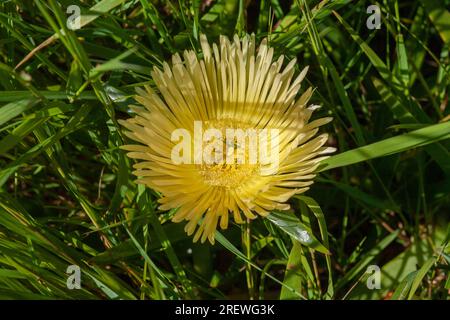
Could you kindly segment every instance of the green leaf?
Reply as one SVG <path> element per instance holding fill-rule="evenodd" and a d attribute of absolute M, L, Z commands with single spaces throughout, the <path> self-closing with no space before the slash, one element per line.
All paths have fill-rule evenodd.
<path fill-rule="evenodd" d="M 10 103 L 1 107 L 0 108 L 0 126 L 32 107 L 37 103 L 37 100 L 29 99 L 25 99 L 27 100 L 21 100 L 13 102 Z"/>
<path fill-rule="evenodd" d="M 218 231 L 216 231 L 215 235 L 215 239 L 225 248 L 235 255 L 240 259 L 245 262 L 250 264 L 251 265 L 256 269 L 261 272 L 264 272 L 266 276 L 282 286 L 289 290 L 297 296 L 303 299 L 306 299 L 302 294 L 295 289 L 280 281 L 272 275 L 270 273 L 266 273 L 257 265 L 252 261 L 247 259 L 247 257 L 240 251 L 227 239 Z"/>
<path fill-rule="evenodd" d="M 311 211 L 312 211 L 318 222 L 322 240 L 326 248 L 329 248 L 328 232 L 324 214 L 321 208 L 317 202 L 313 198 L 305 196 L 297 196 L 296 198 L 305 203 Z M 334 289 L 332 269 L 331 258 L 329 254 L 325 256 L 328 273 L 328 284 L 326 294 L 326 298 L 331 299 L 334 295 Z"/>
<path fill-rule="evenodd" d="M 100 16 L 100 14 L 109 12 L 109 11 L 125 2 L 127 0 L 102 0 L 90 8 L 89 10 L 91 13 L 87 15 L 81 15 L 80 19 L 80 23 L 81 27 L 83 27 L 90 23 Z"/>
<path fill-rule="evenodd" d="M 288 263 L 287 263 L 284 277 L 283 282 L 287 287 L 296 288 L 301 288 L 302 284 L 301 261 L 302 252 L 301 251 L 301 246 L 299 242 L 293 241 L 293 246 L 289 255 Z M 283 286 L 280 293 L 280 300 L 289 300 L 298 299 L 298 296 L 296 295 L 290 290 Z"/>
<path fill-rule="evenodd" d="M 412 283 L 416 276 L 417 272 L 418 271 L 414 271 L 407 275 L 407 276 L 397 287 L 394 293 L 391 298 L 391 300 L 402 300 L 406 299 L 409 290 L 410 290 Z"/>
<path fill-rule="evenodd" d="M 16 90 L 18 91 L 0 91 L 0 102 L 8 102 L 20 100 L 25 99 L 30 99 L 34 97 L 32 93 L 29 91 Z M 39 91 L 40 95 L 44 97 L 49 100 L 68 100 L 70 97 L 67 92 L 61 91 Z M 95 100 L 97 99 L 94 92 L 90 91 L 88 92 L 83 92 L 76 98 L 79 100 Z"/>
<path fill-rule="evenodd" d="M 325 254 L 330 254 L 328 249 L 316 239 L 311 230 L 300 221 L 296 216 L 291 213 L 285 212 L 276 212 L 276 211 L 269 214 L 266 218 L 282 230 L 304 245 Z"/>
<path fill-rule="evenodd" d="M 353 267 L 337 282 L 336 287 L 341 288 L 345 284 L 346 284 L 360 274 L 369 264 L 372 261 L 390 244 L 397 238 L 399 232 L 398 230 L 388 235 L 383 239 L 379 242 L 362 257 L 354 267 Z"/>
<path fill-rule="evenodd" d="M 431 258 L 427 260 L 423 266 L 419 269 L 414 278 L 414 281 L 412 282 L 410 291 L 408 296 L 408 300 L 410 300 L 413 298 L 416 291 L 419 287 L 423 279 L 427 273 L 431 268 L 433 266 L 437 259 L 436 257 L 431 257 Z"/>
<path fill-rule="evenodd" d="M 319 167 L 319 171 L 324 171 L 357 163 L 401 152 L 450 138 L 450 122 L 445 122 L 430 126 L 387 139 L 362 147 L 341 153 L 333 156 L 323 161 Z"/>
<path fill-rule="evenodd" d="M 450 44 L 450 14 L 448 10 L 446 10 L 445 5 L 443 1 L 437 0 L 420 0 L 420 1 L 426 9 L 428 13 L 431 20 L 438 31 L 440 35 L 444 42 L 448 45 Z"/>

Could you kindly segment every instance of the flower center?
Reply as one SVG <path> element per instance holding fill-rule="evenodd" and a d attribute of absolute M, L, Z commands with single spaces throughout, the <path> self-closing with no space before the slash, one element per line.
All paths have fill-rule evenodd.
<path fill-rule="evenodd" d="M 206 184 L 213 186 L 232 188 L 238 187 L 238 186 L 258 172 L 258 166 L 256 165 L 203 165 L 199 172 L 203 179 Z"/>
<path fill-rule="evenodd" d="M 212 121 L 208 121 L 204 123 L 204 130 L 215 129 L 222 134 L 218 137 L 214 137 L 203 143 L 203 150 L 209 150 L 212 152 L 206 155 L 207 161 L 198 166 L 200 175 L 202 176 L 205 183 L 209 185 L 228 188 L 235 188 L 259 172 L 260 166 L 257 155 L 258 151 L 257 137 L 252 137 L 251 127 L 248 125 L 229 120 L 216 120 Z"/>

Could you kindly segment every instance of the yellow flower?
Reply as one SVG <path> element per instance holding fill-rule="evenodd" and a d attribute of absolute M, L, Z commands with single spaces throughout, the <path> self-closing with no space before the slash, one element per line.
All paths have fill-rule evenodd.
<path fill-rule="evenodd" d="M 226 230 L 231 214 L 237 224 L 247 219 L 255 219 L 257 215 L 266 216 L 273 210 L 289 210 L 288 199 L 294 195 L 305 192 L 313 182 L 314 172 L 325 155 L 335 150 L 323 146 L 327 140 L 327 134 L 317 135 L 318 127 L 332 120 L 328 117 L 309 122 L 312 113 L 317 106 L 306 107 L 313 90 L 309 88 L 297 99 L 301 83 L 307 73 L 307 67 L 294 79 L 295 60 L 290 61 L 283 69 L 283 55 L 274 61 L 274 52 L 264 39 L 257 49 L 254 35 L 240 39 L 236 35 L 232 42 L 225 36 L 220 36 L 220 45 L 210 46 L 205 36 L 201 36 L 202 57 L 198 58 L 194 51 L 184 51 L 183 58 L 176 54 L 172 57 L 172 64 L 164 63 L 163 70 L 155 68 L 151 74 L 157 89 L 157 93 L 148 86 L 138 90 L 136 100 L 144 107 L 132 106 L 136 116 L 120 123 L 129 130 L 125 134 L 140 144 L 123 146 L 130 158 L 141 160 L 134 165 L 137 181 L 161 193 L 160 210 L 178 209 L 173 218 L 174 222 L 188 221 L 184 229 L 190 235 L 194 234 L 194 241 L 207 239 L 213 244 L 217 225 Z"/>

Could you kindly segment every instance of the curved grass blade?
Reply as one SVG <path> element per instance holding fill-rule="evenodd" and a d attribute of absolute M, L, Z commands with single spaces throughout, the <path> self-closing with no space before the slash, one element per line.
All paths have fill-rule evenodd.
<path fill-rule="evenodd" d="M 303 299 L 306 299 L 302 294 L 295 289 L 291 287 L 280 281 L 269 273 L 268 274 L 252 261 L 247 259 L 247 257 L 240 251 L 227 239 L 218 231 L 216 231 L 215 235 L 215 239 L 225 248 L 235 255 L 240 259 L 245 262 L 250 264 L 256 269 L 261 272 L 266 274 L 266 276 L 272 280 L 277 283 L 289 290 L 294 294 Z"/>
<path fill-rule="evenodd" d="M 298 199 L 306 204 L 311 211 L 312 211 L 318 222 L 322 240 L 326 248 L 329 248 L 328 232 L 324 214 L 318 203 L 314 199 L 310 197 L 304 196 L 297 196 L 297 200 Z M 331 259 L 329 255 L 325 256 L 328 273 L 328 283 L 326 295 L 327 298 L 330 299 L 334 296 L 334 290 L 332 270 Z"/>
<path fill-rule="evenodd" d="M 302 286 L 303 278 L 301 272 L 301 259 L 302 255 L 300 242 L 294 241 L 293 244 L 286 267 L 283 283 L 289 287 L 301 288 Z M 280 294 L 280 300 L 293 300 L 299 297 L 295 295 L 289 290 L 282 286 Z"/>
<path fill-rule="evenodd" d="M 357 163 L 405 151 L 414 148 L 430 144 L 442 140 L 450 138 L 450 122 L 445 122 L 430 126 L 390 138 L 362 147 L 341 153 L 331 157 L 323 161 L 318 171 L 324 171 Z"/>
<path fill-rule="evenodd" d="M 400 230 L 396 230 L 396 231 L 392 233 L 387 236 L 377 244 L 362 257 L 357 264 L 346 273 L 344 277 L 339 280 L 336 285 L 336 289 L 338 289 L 345 285 L 363 271 L 366 266 L 374 259 L 390 244 L 397 238 L 399 231 Z"/>
<path fill-rule="evenodd" d="M 430 19 L 433 23 L 438 31 L 441 37 L 446 44 L 450 44 L 450 14 L 448 10 L 446 10 L 445 5 L 443 1 L 433 0 L 419 0 L 423 5 L 428 13 Z"/>
<path fill-rule="evenodd" d="M 408 300 L 410 300 L 413 298 L 415 293 L 419 287 L 423 279 L 427 273 L 431 268 L 433 266 L 437 259 L 436 257 L 432 257 L 426 261 L 422 267 L 418 270 L 413 282 L 412 282 L 410 291 L 408 296 Z"/>
<path fill-rule="evenodd" d="M 21 100 L 12 102 L 1 107 L 0 108 L 0 126 L 27 110 L 34 106 L 37 102 L 37 100 L 31 99 L 27 99 L 25 100 Z"/>
<path fill-rule="evenodd" d="M 282 230 L 304 245 L 325 254 L 330 254 L 328 249 L 322 244 L 321 244 L 313 234 L 310 228 L 303 224 L 297 217 L 290 213 L 273 212 L 266 217 L 270 221 Z"/>

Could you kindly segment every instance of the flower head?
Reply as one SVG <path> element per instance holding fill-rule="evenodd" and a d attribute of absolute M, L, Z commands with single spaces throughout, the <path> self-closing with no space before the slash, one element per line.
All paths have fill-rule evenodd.
<path fill-rule="evenodd" d="M 182 58 L 178 53 L 172 57 L 172 64 L 164 63 L 163 70 L 155 68 L 151 74 L 158 92 L 148 87 L 138 90 L 136 100 L 144 107 L 134 106 L 135 117 L 121 122 L 127 129 L 127 136 L 140 144 L 123 146 L 129 157 L 140 160 L 134 166 L 134 175 L 139 177 L 137 181 L 161 193 L 160 210 L 178 209 L 173 218 L 174 222 L 188 221 L 184 229 L 189 235 L 194 234 L 194 241 L 208 239 L 212 244 L 218 224 L 223 229 L 227 228 L 231 215 L 236 223 L 242 223 L 246 219 L 255 219 L 257 215 L 266 216 L 273 210 L 286 210 L 290 208 L 286 201 L 294 195 L 305 192 L 313 182 L 314 172 L 325 155 L 335 150 L 323 146 L 328 138 L 326 134 L 316 135 L 320 126 L 329 122 L 331 117 L 308 121 L 317 106 L 306 107 L 312 92 L 310 87 L 300 97 L 296 97 L 307 71 L 307 67 L 294 78 L 295 59 L 291 61 L 283 68 L 283 55 L 274 61 L 274 53 L 264 38 L 257 49 L 254 35 L 240 39 L 236 35 L 232 41 L 221 35 L 219 45 L 210 46 L 205 36 L 201 36 L 202 57 L 198 58 L 194 51 L 185 51 Z"/>

